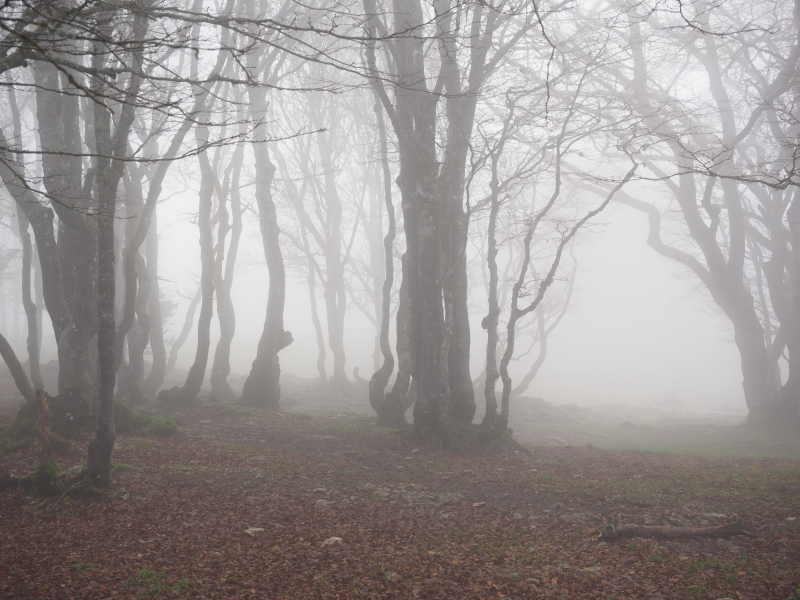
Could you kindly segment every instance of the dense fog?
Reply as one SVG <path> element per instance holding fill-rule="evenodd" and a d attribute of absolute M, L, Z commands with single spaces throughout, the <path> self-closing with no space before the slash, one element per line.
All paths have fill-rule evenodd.
<path fill-rule="evenodd" d="M 726 413 L 754 423 L 782 423 L 800 418 L 800 251 L 796 186 L 798 29 L 796 8 L 786 2 L 554 4 L 349 1 L 317 4 L 231 2 L 211 7 L 199 1 L 91 8 L 20 2 L 3 7 L 0 172 L 2 176 L 3 356 L 19 393 L 30 402 L 41 388 L 97 424 L 96 461 L 104 462 L 114 437 L 114 401 L 143 407 L 212 401 L 279 410 L 283 382 L 302 381 L 376 415 L 380 422 L 446 446 L 476 425 L 484 441 L 503 437 L 519 408 L 544 400 L 556 405 L 622 405 Z"/>

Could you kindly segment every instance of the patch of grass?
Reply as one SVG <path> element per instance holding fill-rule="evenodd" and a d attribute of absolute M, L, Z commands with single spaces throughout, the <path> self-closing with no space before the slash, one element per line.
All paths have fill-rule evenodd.
<path fill-rule="evenodd" d="M 74 563 L 74 567 L 77 571 L 82 572 L 86 572 L 93 568 L 95 563 L 94 562 L 84 563 L 79 561 Z"/>
<path fill-rule="evenodd" d="M 152 595 L 161 596 L 171 596 L 194 587 L 199 587 L 201 580 L 194 582 L 190 578 L 183 577 L 179 578 L 175 584 L 169 585 L 166 581 L 166 572 L 148 567 L 145 567 L 128 579 L 123 584 L 123 590 L 127 591 L 133 588 L 144 589 L 138 594 L 137 598 L 146 598 Z"/>
<path fill-rule="evenodd" d="M 128 440 L 128 442 L 134 449 L 141 450 L 150 450 L 154 449 L 158 445 L 155 441 L 147 439 L 135 438 Z"/>

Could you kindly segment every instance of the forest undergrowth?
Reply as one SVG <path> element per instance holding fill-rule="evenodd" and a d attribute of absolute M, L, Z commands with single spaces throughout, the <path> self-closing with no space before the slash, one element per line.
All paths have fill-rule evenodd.
<path fill-rule="evenodd" d="M 225 405 L 202 404 L 172 411 L 179 430 L 169 438 L 117 436 L 112 488 L 98 497 L 85 498 L 64 494 L 46 500 L 16 488 L 0 493 L 0 598 L 508 598 L 591 598 L 800 599 L 800 462 L 794 459 L 693 456 L 603 449 L 593 446 L 529 446 L 532 455 L 511 451 L 438 452 L 416 445 L 410 433 L 381 427 L 370 417 L 353 413 L 318 415 L 262 412 Z M 707 526 L 742 520 L 755 534 L 754 538 L 598 541 L 597 528 L 618 514 L 627 522 L 652 525 Z M 35 449 L 0 456 L 2 470 L 18 477 L 35 468 Z M 64 478 L 81 468 L 89 435 L 76 441 L 77 453 L 57 458 Z"/>

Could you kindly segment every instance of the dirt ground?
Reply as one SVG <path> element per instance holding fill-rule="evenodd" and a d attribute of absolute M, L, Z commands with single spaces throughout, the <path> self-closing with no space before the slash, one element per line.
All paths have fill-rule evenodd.
<path fill-rule="evenodd" d="M 792 456 L 791 436 L 753 437 L 734 420 L 710 425 L 701 419 L 683 423 L 689 439 L 712 438 L 711 451 L 682 453 L 680 441 L 657 453 L 620 448 L 659 444 L 673 424 L 603 420 L 586 410 L 531 404 L 514 426 L 518 431 L 525 418 L 534 424 L 518 437 L 531 452 L 441 452 L 416 445 L 409 432 L 381 428 L 368 413 L 361 398 L 342 399 L 315 391 L 313 383 L 299 381 L 285 385 L 284 413 L 267 413 L 208 402 L 172 412 L 180 429 L 169 438 L 118 437 L 113 487 L 99 499 L 77 498 L 67 494 L 46 500 L 16 489 L 0 493 L 0 597 L 13 598 L 539 598 L 683 598 L 800 599 L 800 461 Z M 639 539 L 599 543 L 596 529 L 616 513 L 629 523 L 703 526 L 742 520 L 756 537 L 666 541 Z M 35 452 L 28 450 L 0 456 L 2 470 L 20 477 L 35 466 Z M 62 474 L 75 473 L 84 461 L 88 433 L 73 457 L 58 457 Z M 16 400 L 2 393 L 0 428 L 13 416 Z M 734 456 L 721 456 L 737 436 L 752 440 Z"/>

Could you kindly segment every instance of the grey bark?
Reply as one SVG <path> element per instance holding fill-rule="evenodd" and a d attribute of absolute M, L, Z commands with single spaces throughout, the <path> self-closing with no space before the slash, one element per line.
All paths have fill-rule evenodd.
<path fill-rule="evenodd" d="M 265 323 L 250 373 L 245 381 L 240 400 L 243 404 L 275 410 L 279 409 L 280 393 L 280 365 L 278 352 L 293 342 L 292 333 L 283 329 L 283 317 L 285 298 L 285 269 L 279 239 L 280 230 L 271 188 L 275 167 L 269 158 L 266 125 L 264 121 L 266 114 L 266 91 L 262 88 L 250 88 L 249 93 L 250 104 L 256 126 L 253 136 L 253 150 L 255 161 L 255 190 L 262 239 L 269 276 L 269 288 Z"/>
<path fill-rule="evenodd" d="M 155 398 L 163 383 L 166 371 L 166 352 L 163 333 L 163 324 L 158 274 L 158 240 L 157 217 L 156 210 L 152 215 L 152 221 L 148 230 L 146 252 L 146 271 L 149 282 L 150 291 L 148 295 L 148 311 L 150 318 L 150 342 L 152 357 L 152 367 L 144 383 L 144 391 L 147 397 Z"/>
<path fill-rule="evenodd" d="M 174 369 L 180 349 L 185 343 L 193 327 L 196 310 L 200 303 L 202 292 L 202 288 L 198 287 L 198 290 L 189 304 L 182 329 L 178 337 L 172 345 L 170 351 L 166 367 L 165 375 L 169 375 Z"/>
<path fill-rule="evenodd" d="M 0 333 L 0 353 L 20 393 L 27 402 L 34 402 L 36 394 L 26 374 L 13 349 L 4 336 Z"/>
<path fill-rule="evenodd" d="M 35 390 L 44 389 L 40 369 L 40 322 L 38 310 L 31 296 L 31 274 L 33 258 L 33 248 L 29 231 L 29 222 L 23 211 L 18 210 L 17 214 L 19 233 L 22 249 L 22 269 L 21 273 L 22 301 L 27 323 L 27 347 L 30 377 Z M 20 112 L 16 100 L 16 95 L 13 87 L 9 86 L 8 90 L 15 144 L 19 146 L 22 144 L 22 133 Z M 16 155 L 16 161 L 20 172 L 24 177 L 24 155 L 19 151 Z"/>
<path fill-rule="evenodd" d="M 198 221 L 201 259 L 201 298 L 197 329 L 197 347 L 194 361 L 187 375 L 182 391 L 182 400 L 187 403 L 195 400 L 204 380 L 210 348 L 210 328 L 213 315 L 214 287 L 213 275 L 214 263 L 211 217 L 214 174 L 207 157 L 207 151 L 203 150 L 198 153 L 201 176 L 200 180 Z M 208 144 L 209 134 L 207 125 L 199 124 L 195 131 L 198 149 L 203 148 Z"/>
<path fill-rule="evenodd" d="M 134 45 L 132 51 L 133 73 L 129 79 L 116 128 L 112 135 L 110 113 L 104 108 L 96 108 L 94 112 L 94 130 L 99 156 L 97 160 L 97 194 L 98 204 L 97 227 L 98 284 L 97 317 L 97 358 L 98 392 L 95 416 L 96 420 L 96 429 L 87 453 L 87 479 L 95 485 L 106 487 L 110 484 L 111 457 L 115 440 L 114 395 L 116 380 L 115 342 L 116 331 L 115 300 L 116 282 L 114 228 L 117 188 L 122 173 L 128 145 L 128 135 L 134 119 L 134 100 L 138 95 L 142 79 L 135 73 L 141 70 L 142 56 L 141 46 Z M 148 20 L 144 12 L 137 12 L 133 20 L 133 40 L 142 40 L 147 30 Z M 103 67 L 105 49 L 98 43 L 91 63 L 96 67 Z M 99 92 L 104 92 L 104 82 L 95 76 L 92 87 Z M 100 32 L 105 28 L 101 22 Z"/>

